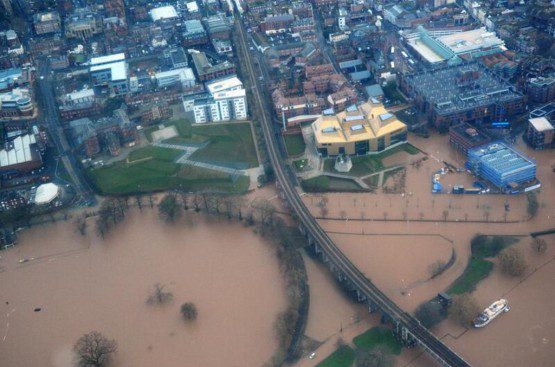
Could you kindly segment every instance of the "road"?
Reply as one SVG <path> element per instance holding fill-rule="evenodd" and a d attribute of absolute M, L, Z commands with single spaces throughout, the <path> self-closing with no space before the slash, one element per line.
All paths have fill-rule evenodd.
<path fill-rule="evenodd" d="M 38 79 L 37 77 L 37 98 L 41 103 L 41 116 L 58 153 L 60 161 L 63 163 L 74 184 L 76 192 L 83 202 L 92 204 L 96 201 L 93 191 L 79 167 L 66 138 L 62 127 L 59 120 L 57 103 L 54 93 L 54 83 L 50 66 L 47 59 L 37 60 Z"/>
<path fill-rule="evenodd" d="M 318 223 L 303 202 L 284 163 L 284 160 L 277 145 L 273 129 L 274 127 L 268 110 L 264 108 L 261 91 L 257 86 L 256 73 L 252 63 L 243 22 L 240 16 L 236 16 L 236 27 L 240 42 L 238 46 L 242 48 L 249 79 L 253 89 L 254 102 L 259 106 L 261 125 L 268 149 L 268 154 L 278 182 L 291 208 L 298 217 L 304 228 L 315 242 L 319 245 L 325 256 L 338 270 L 345 277 L 380 310 L 391 318 L 410 333 L 425 350 L 445 366 L 460 367 L 470 366 L 463 359 L 445 345 L 424 327 L 413 317 L 401 309 L 383 293 L 368 279 L 350 261 L 338 248 Z"/>

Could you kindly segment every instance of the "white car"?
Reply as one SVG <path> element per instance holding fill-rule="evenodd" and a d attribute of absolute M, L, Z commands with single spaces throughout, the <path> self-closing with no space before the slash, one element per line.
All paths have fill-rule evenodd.
<path fill-rule="evenodd" d="M 312 360 L 313 359 L 316 357 L 316 352 L 313 352 L 307 357 Z"/>

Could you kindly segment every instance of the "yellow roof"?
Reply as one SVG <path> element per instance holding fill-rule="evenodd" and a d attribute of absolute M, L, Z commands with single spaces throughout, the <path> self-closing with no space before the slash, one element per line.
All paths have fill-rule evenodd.
<path fill-rule="evenodd" d="M 335 115 L 327 116 L 322 115 L 314 122 L 312 126 L 316 139 L 318 143 L 336 143 L 353 142 L 374 139 L 406 128 L 406 125 L 398 120 L 395 116 L 387 111 L 383 105 L 376 100 L 372 100 L 355 108 L 348 109 Z"/>

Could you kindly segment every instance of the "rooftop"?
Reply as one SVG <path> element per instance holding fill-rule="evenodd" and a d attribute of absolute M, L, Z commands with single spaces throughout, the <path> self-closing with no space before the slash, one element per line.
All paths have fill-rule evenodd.
<path fill-rule="evenodd" d="M 52 183 L 47 183 L 39 186 L 36 190 L 34 200 L 35 204 L 39 205 L 48 204 L 57 197 L 59 192 L 59 188 L 56 184 Z"/>
<path fill-rule="evenodd" d="M 470 52 L 481 49 L 504 46 L 504 41 L 497 37 L 494 32 L 488 32 L 484 27 L 467 31 L 438 37 L 437 40 L 450 49 L 456 54 L 460 54 Z"/>
<path fill-rule="evenodd" d="M 178 16 L 177 12 L 174 6 L 169 5 L 151 9 L 149 12 L 150 15 L 152 20 L 155 21 L 166 19 L 168 19 L 177 18 Z"/>
<path fill-rule="evenodd" d="M 99 65 L 113 62 L 126 60 L 125 59 L 125 54 L 123 53 L 120 53 L 116 54 L 108 55 L 97 57 L 91 58 L 90 63 L 91 66 L 95 65 Z"/>
<path fill-rule="evenodd" d="M 541 132 L 549 131 L 554 130 L 553 126 L 546 117 L 540 117 L 538 118 L 533 118 L 529 119 L 530 124 L 533 126 L 536 131 Z"/>
<path fill-rule="evenodd" d="M 232 89 L 236 89 L 243 88 L 243 83 L 235 76 L 231 76 L 220 79 L 218 79 L 206 84 L 207 89 L 210 93 L 214 94 L 215 93 Z"/>
<path fill-rule="evenodd" d="M 457 125 L 451 126 L 450 129 L 451 130 L 460 136 L 464 137 L 468 142 L 475 144 L 474 146 L 489 140 L 488 136 L 479 131 L 472 126 L 466 123 L 462 123 Z"/>
<path fill-rule="evenodd" d="M 482 164 L 487 167 L 497 175 L 502 176 L 513 174 L 528 168 L 534 167 L 535 163 L 521 153 L 511 148 L 502 142 L 495 142 L 476 148 L 472 149 L 468 152 L 469 157 L 473 157 L 479 159 Z"/>
<path fill-rule="evenodd" d="M 127 78 L 127 66 L 125 61 L 116 62 L 98 65 L 91 66 L 90 72 L 94 72 L 109 69 L 111 69 L 111 80 L 116 81 L 123 80 Z"/>
<path fill-rule="evenodd" d="M 23 163 L 33 161 L 38 159 L 36 150 L 32 149 L 31 145 L 36 143 L 35 135 L 31 134 L 27 134 L 16 138 L 12 141 L 8 143 L 5 149 L 0 150 L 0 167 L 5 167 Z"/>
<path fill-rule="evenodd" d="M 322 115 L 314 122 L 313 127 L 318 143 L 335 143 L 363 141 L 383 136 L 387 134 L 405 129 L 406 125 L 398 120 L 393 114 L 389 113 L 379 101 L 371 98 L 369 101 L 359 106 L 355 106 L 335 115 Z"/>
<path fill-rule="evenodd" d="M 444 114 L 471 109 L 482 106 L 489 105 L 496 102 L 516 100 L 523 96 L 513 90 L 510 85 L 503 82 L 477 63 L 469 64 L 450 66 L 439 69 L 405 76 L 407 83 L 411 85 L 417 94 L 422 95 L 429 102 L 433 104 L 438 114 Z"/>

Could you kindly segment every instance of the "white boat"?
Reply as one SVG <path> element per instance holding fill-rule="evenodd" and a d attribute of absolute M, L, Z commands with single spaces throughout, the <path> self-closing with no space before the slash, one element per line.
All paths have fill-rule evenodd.
<path fill-rule="evenodd" d="M 503 313 L 509 311 L 510 309 L 507 299 L 501 299 L 494 302 L 479 315 L 474 319 L 474 325 L 477 329 L 485 326 L 498 316 Z"/>

